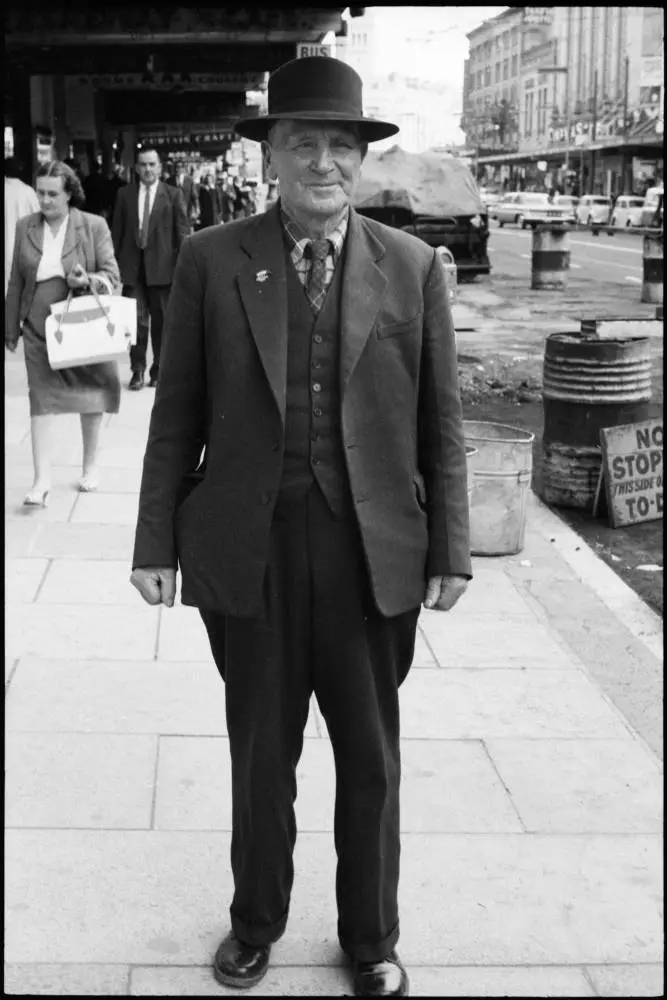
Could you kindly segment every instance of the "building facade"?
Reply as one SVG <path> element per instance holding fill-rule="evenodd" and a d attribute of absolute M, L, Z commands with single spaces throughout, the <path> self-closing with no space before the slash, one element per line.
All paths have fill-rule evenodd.
<path fill-rule="evenodd" d="M 664 12 L 660 7 L 515 7 L 469 32 L 470 53 L 464 83 L 464 114 L 462 122 L 468 145 L 478 151 L 478 171 L 484 179 L 510 187 L 556 187 L 578 193 L 639 193 L 663 178 L 662 142 L 664 115 Z"/>

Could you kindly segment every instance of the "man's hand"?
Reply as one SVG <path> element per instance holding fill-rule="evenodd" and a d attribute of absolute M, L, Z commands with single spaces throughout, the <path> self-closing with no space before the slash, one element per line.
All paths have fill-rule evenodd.
<path fill-rule="evenodd" d="M 426 595 L 424 601 L 424 608 L 444 611 L 448 611 L 453 607 L 466 590 L 469 582 L 466 577 L 455 575 L 434 576 L 428 580 Z"/>
<path fill-rule="evenodd" d="M 176 570 L 172 568 L 154 568 L 137 568 L 132 571 L 130 582 L 139 592 L 144 600 L 151 605 L 156 605 L 162 603 L 169 607 L 174 605 L 176 589 Z"/>

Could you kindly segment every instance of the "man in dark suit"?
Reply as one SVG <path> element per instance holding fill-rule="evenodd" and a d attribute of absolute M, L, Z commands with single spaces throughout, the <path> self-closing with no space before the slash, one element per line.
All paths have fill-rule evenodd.
<path fill-rule="evenodd" d="M 406 996 L 409 979 L 398 957 L 399 791 L 400 776 L 398 690 L 411 665 L 420 605 L 448 611 L 464 591 L 471 575 L 465 457 L 454 334 L 444 273 L 436 252 L 418 239 L 358 215 L 350 208 L 368 142 L 394 134 L 397 126 L 363 117 L 360 77 L 335 58 L 315 57 L 291 61 L 270 77 L 267 116 L 236 123 L 241 135 L 262 142 L 269 176 L 280 179 L 281 202 L 266 213 L 193 235 L 178 262 L 166 323 L 163 362 L 144 463 L 131 581 L 149 604 L 174 604 L 178 563 L 182 573 L 182 602 L 199 608 L 226 691 L 226 713 L 232 763 L 233 825 L 231 859 L 235 887 L 229 932 L 216 951 L 212 969 L 218 982 L 234 987 L 252 986 L 266 973 L 271 945 L 285 930 L 293 878 L 295 772 L 313 691 L 327 724 L 335 758 L 338 937 L 352 964 L 355 996 Z"/>
<path fill-rule="evenodd" d="M 140 184 L 126 186 L 118 191 L 113 215 L 112 236 L 123 283 L 123 294 L 137 299 L 137 343 L 131 348 L 130 359 L 132 374 L 129 386 L 130 390 L 140 390 L 144 386 L 150 317 L 150 333 L 153 355 L 149 386 L 155 387 L 158 381 L 164 318 L 179 250 L 190 231 L 180 191 L 160 181 L 161 164 L 157 150 L 143 147 L 138 154 L 136 169 Z"/>

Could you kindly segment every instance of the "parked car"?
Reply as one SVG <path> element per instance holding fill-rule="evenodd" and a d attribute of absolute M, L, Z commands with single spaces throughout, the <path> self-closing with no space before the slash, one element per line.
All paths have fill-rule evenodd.
<path fill-rule="evenodd" d="M 565 208 L 567 211 L 566 219 L 569 223 L 576 224 L 577 219 L 576 212 L 579 202 L 579 198 L 569 195 L 559 195 L 556 200 L 556 204 L 560 207 Z"/>
<path fill-rule="evenodd" d="M 479 193 L 482 201 L 488 208 L 499 200 L 501 196 L 501 192 L 497 189 L 493 189 L 481 187 Z"/>
<path fill-rule="evenodd" d="M 364 169 L 355 196 L 355 209 L 361 214 L 416 236 L 433 248 L 445 247 L 450 250 L 455 262 L 459 282 L 490 272 L 490 262 L 487 250 L 488 235 L 488 214 L 471 171 L 461 159 L 428 152 L 414 155 L 394 146 L 384 152 L 369 151 L 364 161 Z"/>
<path fill-rule="evenodd" d="M 551 201 L 546 193 L 534 192 L 516 192 L 506 196 L 490 208 L 490 216 L 496 219 L 500 228 L 506 223 L 514 223 L 524 229 L 528 226 L 535 227 L 536 225 L 555 221 L 566 221 L 568 213 L 567 207 Z"/>
<path fill-rule="evenodd" d="M 603 224 L 608 222 L 611 210 L 611 200 L 608 196 L 590 195 L 584 195 L 580 200 L 577 210 L 577 220 L 579 224 L 589 225 L 592 223 L 598 223 Z"/>
<path fill-rule="evenodd" d="M 663 227 L 663 221 L 664 186 L 661 185 L 647 190 L 641 216 L 641 220 L 640 224 L 647 227 L 654 226 Z"/>
<path fill-rule="evenodd" d="M 612 212 L 611 221 L 611 226 L 624 227 L 637 226 L 641 225 L 642 211 L 645 201 L 642 197 L 622 195 L 618 197 Z"/>

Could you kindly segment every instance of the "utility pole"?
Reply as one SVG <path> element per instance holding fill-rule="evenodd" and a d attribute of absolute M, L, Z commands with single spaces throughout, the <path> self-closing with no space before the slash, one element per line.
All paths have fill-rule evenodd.
<path fill-rule="evenodd" d="M 628 183 L 627 177 L 628 173 L 627 154 L 628 130 L 628 111 L 629 89 L 629 58 L 626 54 L 624 61 L 624 67 L 625 71 L 624 78 L 623 122 L 623 134 L 624 146 L 622 162 L 623 162 L 623 192 L 628 194 L 631 193 L 631 187 Z"/>
<path fill-rule="evenodd" d="M 594 194 L 596 153 L 594 147 L 596 140 L 596 136 L 598 109 L 598 71 L 596 67 L 594 74 L 593 103 L 593 112 L 592 131 L 591 136 L 592 140 L 591 145 L 591 163 L 590 194 Z"/>

